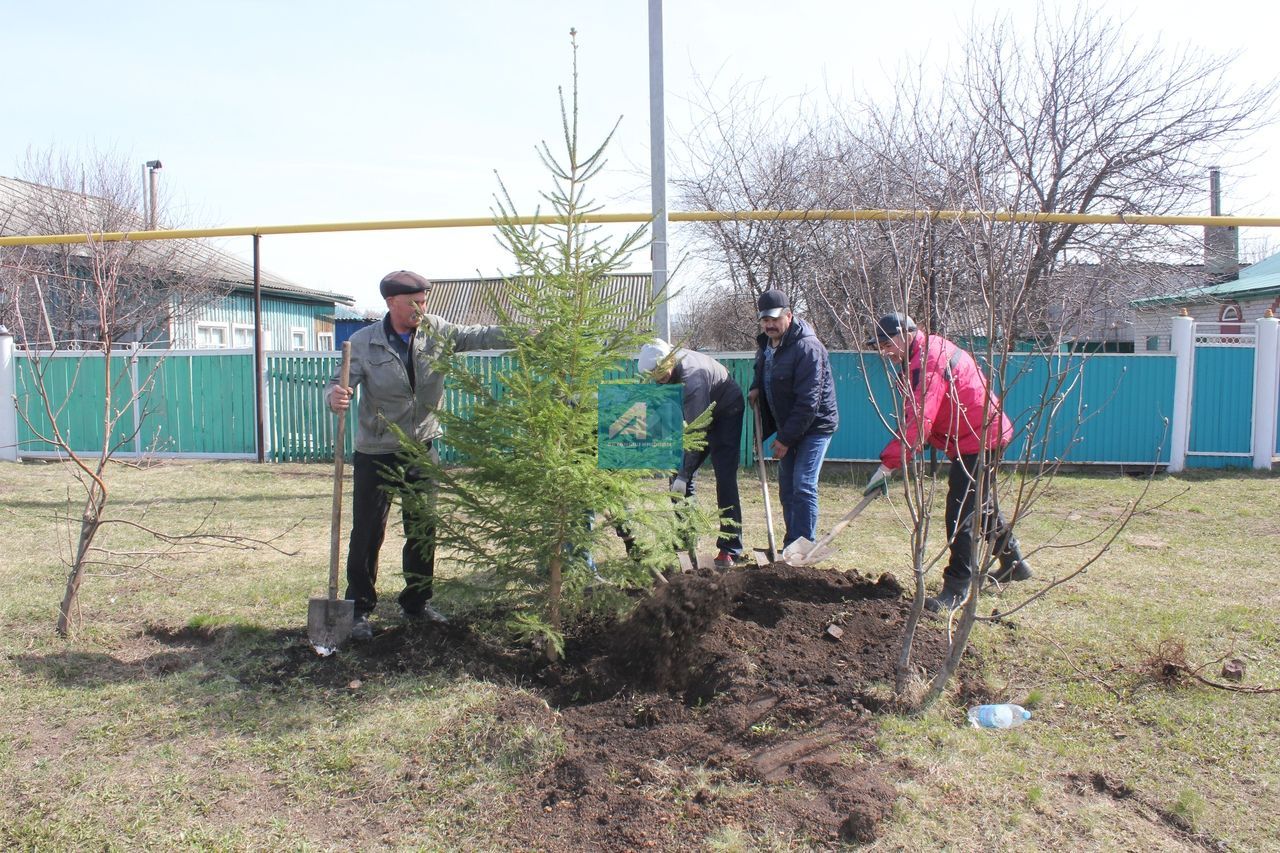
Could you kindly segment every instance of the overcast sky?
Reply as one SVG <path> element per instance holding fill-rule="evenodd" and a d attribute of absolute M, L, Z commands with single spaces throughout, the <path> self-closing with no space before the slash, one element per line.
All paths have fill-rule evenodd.
<path fill-rule="evenodd" d="M 534 150 L 537 142 L 559 138 L 557 87 L 570 83 L 569 28 L 578 29 L 583 142 L 596 142 L 622 117 L 608 172 L 594 194 L 609 212 L 643 212 L 649 209 L 648 17 L 646 0 L 451 0 L 332 2 L 325 0 L 201 0 L 38 3 L 0 0 L 0 47 L 9 69 L 0 135 L 0 174 L 17 176 L 28 148 L 113 151 L 140 165 L 160 158 L 160 192 L 172 226 L 233 226 L 489 215 L 500 174 L 522 213 L 532 213 L 547 182 Z M 677 149 L 701 89 L 759 80 L 771 98 L 877 88 L 914 56 L 945 65 L 971 15 L 983 19 L 1030 3 L 909 0 L 881 4 L 830 0 L 668 0 L 664 12 L 668 146 Z M 435 278 L 500 273 L 511 267 L 488 229 L 264 237 L 263 266 L 302 285 L 349 294 L 363 307 L 380 307 L 376 283 L 386 271 L 406 267 Z M 1168 47 L 1191 43 L 1215 54 L 1238 52 L 1236 76 L 1242 86 L 1275 76 L 1276 8 L 1273 3 L 1107 0 L 1106 12 L 1127 19 L 1131 33 L 1157 38 Z M 1269 153 L 1278 134 L 1270 130 L 1227 159 L 1255 158 L 1224 175 L 1225 212 L 1280 217 L 1280 170 Z M 671 264 L 677 264 L 685 243 L 673 226 Z M 247 258 L 249 237 L 221 246 Z M 639 254 L 634 268 L 648 270 L 647 253 Z"/>

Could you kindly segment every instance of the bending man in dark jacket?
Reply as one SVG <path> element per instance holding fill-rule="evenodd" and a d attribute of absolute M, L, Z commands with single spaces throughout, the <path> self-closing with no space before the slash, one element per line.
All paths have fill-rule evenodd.
<path fill-rule="evenodd" d="M 365 640 L 373 635 L 367 617 L 375 608 L 378 555 L 384 539 L 391 498 L 385 487 L 393 483 L 386 472 L 396 467 L 399 442 L 391 424 L 430 449 L 442 432 L 435 413 L 443 394 L 444 379 L 431 366 L 444 352 L 499 348 L 507 345 L 500 326 L 461 326 L 424 312 L 426 295 L 432 284 L 419 274 L 403 270 L 387 274 L 379 284 L 389 310 L 381 322 L 367 326 L 351 336 L 350 387 L 342 387 L 337 373 L 326 386 L 326 400 L 333 411 L 340 414 L 349 408 L 354 387 L 362 387 L 353 461 L 352 527 L 347 566 L 348 587 L 344 596 L 356 603 L 352 639 Z M 406 587 L 398 599 L 405 619 L 445 620 L 428 602 L 431 597 L 435 546 L 433 534 L 416 538 L 406 537 L 402 558 Z"/>
<path fill-rule="evenodd" d="M 767 290 L 757 300 L 758 316 L 762 332 L 758 337 L 754 379 L 748 396 L 752 405 L 760 407 L 763 424 L 762 439 L 776 432 L 771 454 L 779 461 L 779 493 L 785 525 L 784 547 L 800 537 L 815 540 L 818 515 L 818 478 L 825 453 L 838 424 L 838 410 L 828 351 L 803 320 L 792 315 L 787 297 L 779 290 Z"/>
<path fill-rule="evenodd" d="M 723 365 L 706 355 L 681 348 L 673 350 L 664 340 L 656 339 L 642 348 L 638 359 L 640 372 L 650 374 L 655 381 L 662 384 L 679 383 L 683 384 L 683 416 L 686 423 L 693 422 L 714 403 L 711 421 L 706 434 L 706 444 L 701 451 L 685 451 L 679 470 L 670 485 L 671 493 L 690 498 L 695 494 L 694 479 L 696 474 L 709 455 L 716 480 L 716 499 L 721 521 L 715 565 L 719 568 L 729 568 L 741 561 L 743 546 L 741 538 L 742 517 L 737 476 L 740 452 L 742 425 L 745 408 L 742 390 Z"/>

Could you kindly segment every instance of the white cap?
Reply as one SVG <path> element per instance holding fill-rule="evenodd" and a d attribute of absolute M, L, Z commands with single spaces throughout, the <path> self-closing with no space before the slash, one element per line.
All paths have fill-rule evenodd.
<path fill-rule="evenodd" d="M 670 354 L 672 348 L 667 342 L 659 338 L 656 338 L 642 346 L 638 358 L 638 368 L 641 373 L 649 373 L 664 359 Z"/>

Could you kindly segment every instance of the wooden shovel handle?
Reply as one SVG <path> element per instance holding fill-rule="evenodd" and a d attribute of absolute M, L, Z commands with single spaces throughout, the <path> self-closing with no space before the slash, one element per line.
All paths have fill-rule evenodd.
<path fill-rule="evenodd" d="M 808 553 L 813 553 L 827 545 L 849 525 L 865 508 L 872 501 L 878 496 L 875 492 L 863 497 L 861 501 L 838 521 L 831 531 L 817 541 Z"/>
<path fill-rule="evenodd" d="M 767 554 L 771 562 L 777 560 L 776 542 L 774 534 L 773 520 L 763 454 L 762 435 L 762 419 L 758 405 L 752 405 L 754 416 L 754 441 L 758 472 L 761 486 L 767 532 L 768 550 Z"/>
<path fill-rule="evenodd" d="M 342 514 L 342 490 L 345 444 L 345 428 L 350 408 L 345 411 L 337 414 L 335 437 L 334 464 L 335 468 L 331 523 L 331 538 L 328 599 L 334 602 L 337 598 L 339 571 L 340 538 Z M 343 343 L 340 377 L 341 386 L 346 390 L 349 385 L 351 346 L 349 341 Z"/>

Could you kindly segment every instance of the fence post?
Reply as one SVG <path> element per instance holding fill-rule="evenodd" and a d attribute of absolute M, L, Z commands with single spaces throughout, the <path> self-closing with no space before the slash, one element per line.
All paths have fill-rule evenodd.
<path fill-rule="evenodd" d="M 264 462 L 276 461 L 273 457 L 273 448 L 271 436 L 272 401 L 270 394 L 270 361 L 269 354 L 263 350 L 261 358 L 261 371 L 257 370 L 257 359 L 254 358 L 252 371 L 254 375 L 255 387 L 255 396 L 254 403 L 261 402 L 261 412 L 255 407 L 255 436 L 261 445 L 256 448 L 258 460 Z"/>
<path fill-rule="evenodd" d="M 1253 410 L 1254 424 L 1253 467 L 1257 469 L 1270 470 L 1275 453 L 1277 409 L 1277 391 L 1280 384 L 1280 364 L 1277 347 L 1280 321 L 1271 316 L 1258 319 L 1256 324 L 1255 363 Z"/>
<path fill-rule="evenodd" d="M 5 325 L 0 325 L 0 461 L 17 461 L 17 419 L 15 395 L 16 383 L 16 360 L 14 356 L 14 338 Z"/>
<path fill-rule="evenodd" d="M 1194 357 L 1194 319 L 1184 313 L 1172 320 L 1171 348 L 1176 358 L 1174 395 L 1170 437 L 1170 458 L 1167 469 L 1171 474 L 1185 470 L 1189 438 Z"/>
<path fill-rule="evenodd" d="M 138 354 L 141 346 L 140 342 L 134 341 L 130 347 L 129 358 L 130 384 L 134 431 L 133 443 L 135 456 L 142 458 L 142 425 L 143 409 L 139 391 Z"/>

